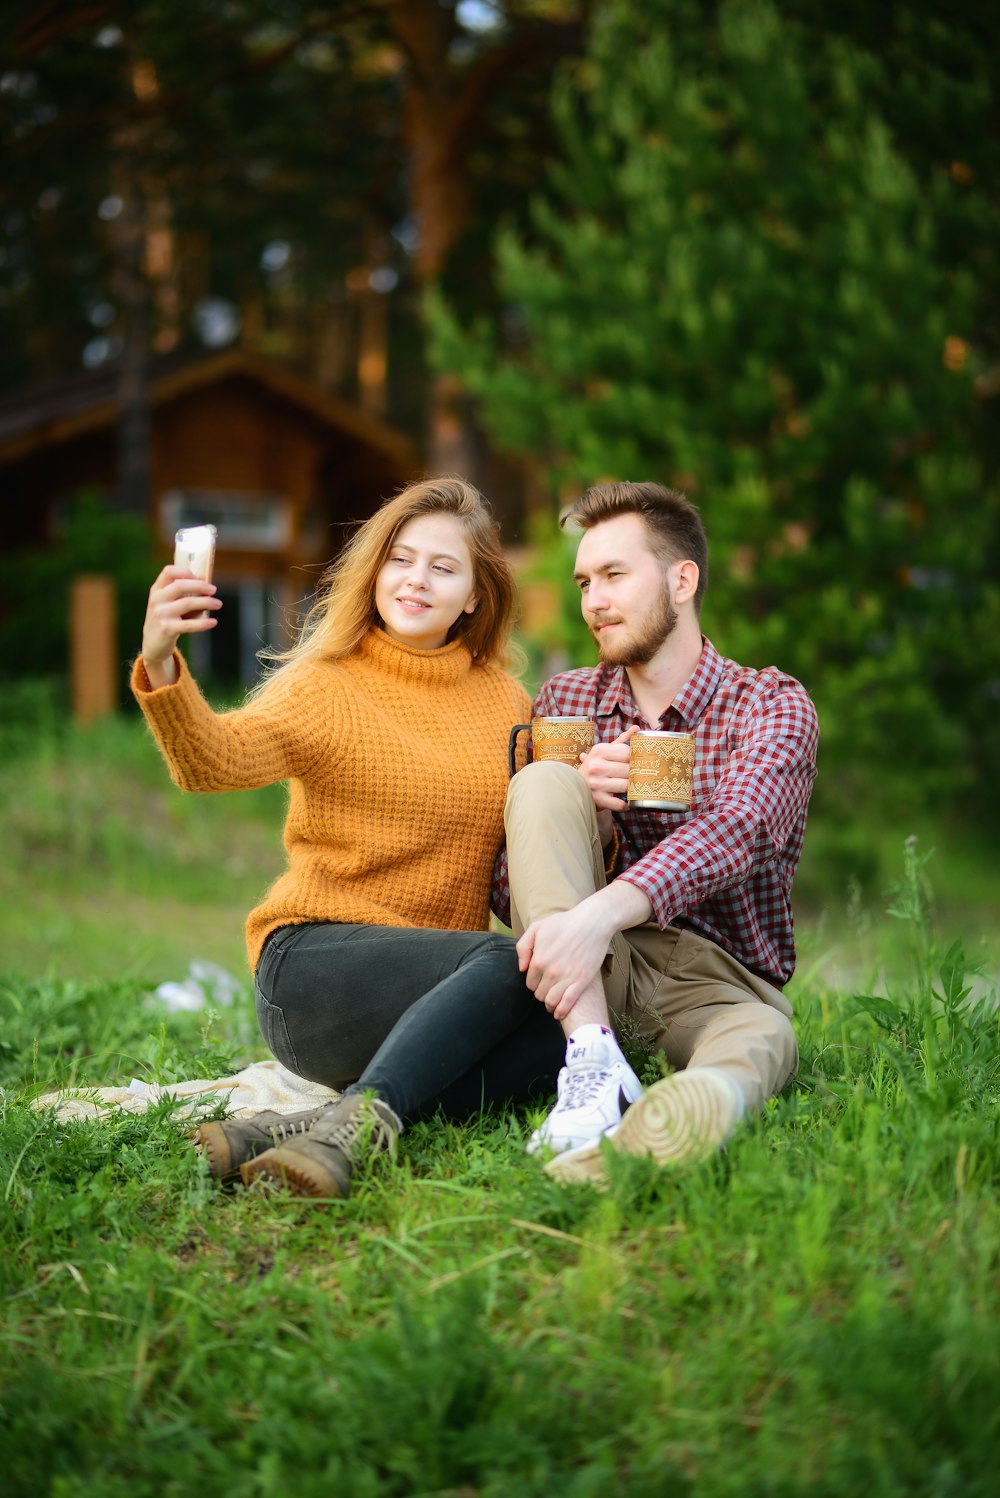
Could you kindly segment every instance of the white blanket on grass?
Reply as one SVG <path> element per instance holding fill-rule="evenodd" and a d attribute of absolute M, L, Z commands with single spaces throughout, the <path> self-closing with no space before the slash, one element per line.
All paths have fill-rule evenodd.
<path fill-rule="evenodd" d="M 104 1119 L 117 1112 L 140 1113 L 168 1095 L 184 1102 L 175 1115 L 180 1119 L 190 1118 L 224 1103 L 229 1114 L 238 1117 L 249 1117 L 266 1110 L 286 1114 L 336 1099 L 340 1093 L 299 1077 L 274 1060 L 252 1063 L 232 1076 L 219 1079 L 199 1079 L 160 1084 L 133 1079 L 127 1087 L 79 1087 L 43 1094 L 32 1101 L 35 1109 L 53 1109 L 60 1120 Z"/>

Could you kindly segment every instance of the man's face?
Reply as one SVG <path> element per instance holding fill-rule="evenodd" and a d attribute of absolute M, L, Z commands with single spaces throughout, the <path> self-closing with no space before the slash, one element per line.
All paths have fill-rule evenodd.
<path fill-rule="evenodd" d="M 602 663 L 617 666 L 642 665 L 648 663 L 676 626 L 678 616 L 672 604 L 669 571 L 652 552 L 645 520 L 632 512 L 599 523 L 584 533 L 579 545 L 574 576 L 581 590 L 582 614 L 595 638 Z"/>

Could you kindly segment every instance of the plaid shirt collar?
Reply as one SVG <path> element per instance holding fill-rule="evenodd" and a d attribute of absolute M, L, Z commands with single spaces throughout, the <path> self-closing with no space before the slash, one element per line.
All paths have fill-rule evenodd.
<path fill-rule="evenodd" d="M 679 690 L 672 702 L 660 719 L 660 723 L 679 723 L 692 731 L 712 701 L 721 683 L 723 675 L 723 660 L 711 642 L 703 636 L 703 650 L 693 673 Z M 611 670 L 597 698 L 596 713 L 598 717 L 612 716 L 618 710 L 626 722 L 634 722 L 642 717 L 633 695 L 626 668 L 620 666 Z"/>

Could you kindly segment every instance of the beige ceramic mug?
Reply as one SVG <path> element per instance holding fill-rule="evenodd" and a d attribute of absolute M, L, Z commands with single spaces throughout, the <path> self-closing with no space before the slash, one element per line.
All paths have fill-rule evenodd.
<path fill-rule="evenodd" d="M 592 720 L 585 717 L 535 717 L 530 724 L 515 724 L 509 736 L 509 774 L 514 775 L 517 740 L 519 733 L 530 732 L 534 761 L 559 761 L 575 767 L 580 764 L 580 755 L 593 747 L 595 740 L 595 728 Z"/>
<path fill-rule="evenodd" d="M 639 730 L 631 739 L 627 798 L 629 806 L 642 809 L 688 811 L 692 803 L 695 751 L 694 738 L 691 734 L 654 730 Z"/>

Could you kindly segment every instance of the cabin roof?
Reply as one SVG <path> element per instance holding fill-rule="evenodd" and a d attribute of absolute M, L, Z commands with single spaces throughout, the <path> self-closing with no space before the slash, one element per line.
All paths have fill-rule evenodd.
<path fill-rule="evenodd" d="M 412 469 L 417 461 L 413 444 L 405 435 L 281 364 L 235 347 L 201 357 L 174 353 L 151 357 L 147 373 L 151 410 L 185 394 L 240 376 L 305 412 L 322 425 L 341 432 L 389 459 L 395 465 Z M 112 365 L 27 390 L 0 401 L 0 465 L 16 461 L 38 451 L 117 424 L 119 365 Z"/>

